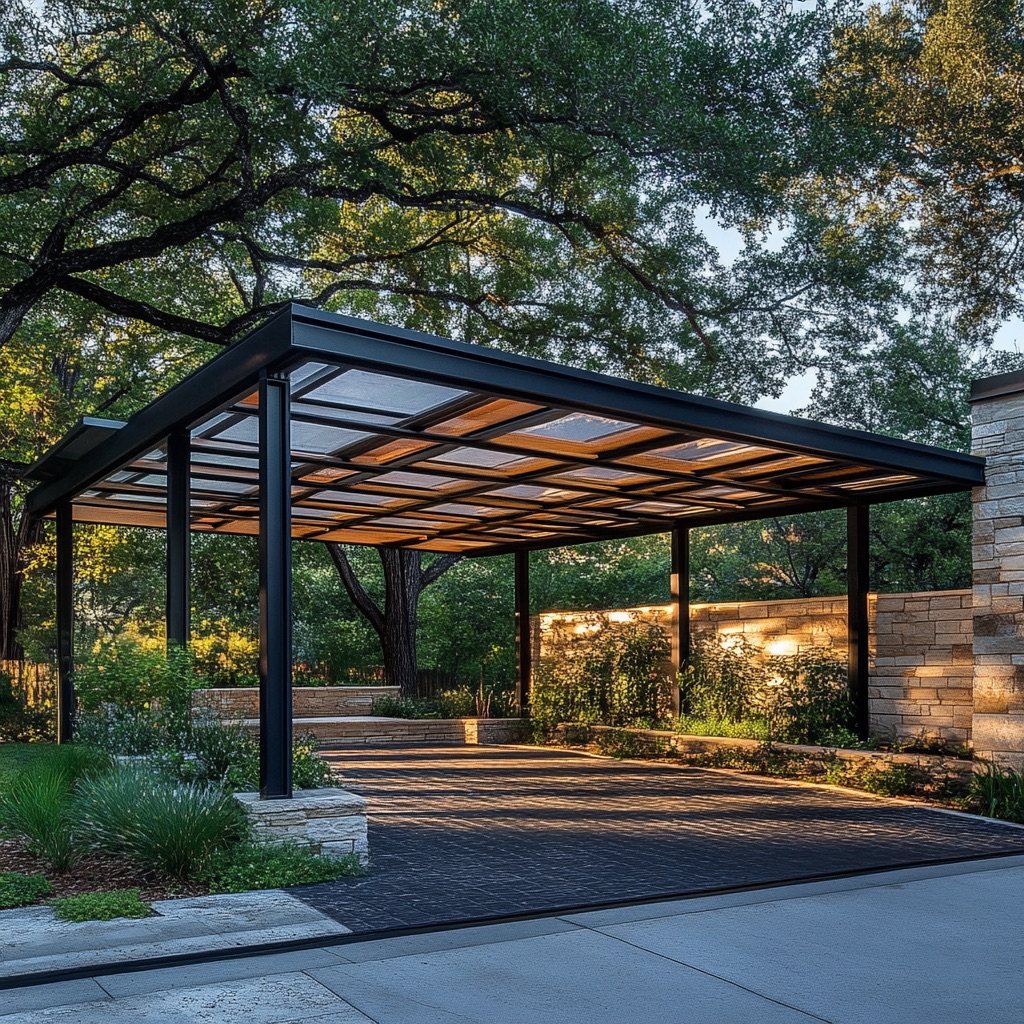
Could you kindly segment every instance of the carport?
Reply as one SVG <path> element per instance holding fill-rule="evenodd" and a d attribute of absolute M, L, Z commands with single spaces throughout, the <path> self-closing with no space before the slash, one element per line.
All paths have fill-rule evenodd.
<path fill-rule="evenodd" d="M 688 578 L 690 528 L 843 506 L 848 512 L 849 675 L 863 735 L 868 723 L 868 508 L 875 503 L 971 488 L 984 482 L 984 460 L 973 456 L 763 411 L 292 305 L 125 422 L 87 418 L 27 471 L 37 484 L 27 499 L 30 513 L 56 516 L 60 740 L 71 737 L 73 704 L 72 535 L 74 521 L 167 529 L 167 642 L 189 642 L 190 531 L 259 535 L 261 793 L 266 799 L 291 797 L 291 540 L 302 539 L 462 553 L 474 557 L 515 554 L 519 699 L 528 708 L 530 675 L 529 551 L 602 539 L 668 532 L 672 535 L 673 660 L 681 665 L 689 649 Z"/>

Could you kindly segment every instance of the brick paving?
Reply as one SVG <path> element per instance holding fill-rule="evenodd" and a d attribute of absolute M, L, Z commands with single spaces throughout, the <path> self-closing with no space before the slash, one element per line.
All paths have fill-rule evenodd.
<path fill-rule="evenodd" d="M 413 747 L 348 750 L 328 754 L 342 770 L 345 786 L 369 798 L 371 870 L 367 876 L 293 890 L 294 894 L 357 932 L 467 920 L 785 880 L 823 874 L 996 853 L 1024 852 L 1024 830 L 987 821 L 759 778 L 680 767 L 589 758 L 567 752 L 493 747 Z"/>

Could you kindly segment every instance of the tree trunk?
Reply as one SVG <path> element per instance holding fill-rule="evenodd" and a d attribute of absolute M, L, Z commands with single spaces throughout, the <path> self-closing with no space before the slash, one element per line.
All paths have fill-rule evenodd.
<path fill-rule="evenodd" d="M 461 560 L 462 556 L 452 554 L 440 555 L 424 570 L 421 551 L 398 549 L 376 549 L 383 567 L 385 594 L 383 610 L 374 602 L 358 579 L 342 545 L 337 543 L 328 543 L 328 550 L 350 597 L 378 634 L 382 645 L 385 679 L 388 684 L 400 686 L 402 698 L 414 698 L 417 688 L 417 624 L 419 600 L 423 591 Z"/>
<path fill-rule="evenodd" d="M 30 544 L 40 539 L 42 524 L 37 520 L 30 520 L 16 508 L 15 491 L 19 467 L 11 463 L 0 462 L 0 660 L 23 660 L 24 652 L 18 639 L 18 631 L 22 625 L 21 602 L 25 551 Z"/>

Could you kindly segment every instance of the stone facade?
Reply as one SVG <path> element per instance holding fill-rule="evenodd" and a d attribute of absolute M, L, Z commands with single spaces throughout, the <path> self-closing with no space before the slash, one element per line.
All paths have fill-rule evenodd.
<path fill-rule="evenodd" d="M 271 843 L 295 842 L 307 846 L 320 855 L 338 858 L 355 854 L 363 864 L 368 862 L 367 801 L 363 797 L 343 789 L 325 788 L 297 791 L 290 800 L 261 800 L 258 793 L 236 793 L 236 797 L 243 806 L 257 836 Z"/>
<path fill-rule="evenodd" d="M 311 718 L 369 714 L 374 700 L 383 696 L 399 697 L 399 687 L 385 686 L 364 686 L 326 687 L 292 687 L 293 716 L 297 718 Z M 239 688 L 215 688 L 196 691 L 194 702 L 210 705 L 225 717 L 240 719 L 259 718 L 259 687 Z"/>
<path fill-rule="evenodd" d="M 884 737 L 969 743 L 972 735 L 972 596 L 970 591 L 871 595 L 868 602 L 871 631 L 870 693 L 871 733 Z M 691 606 L 691 627 L 694 632 L 713 632 L 722 638 L 739 634 L 771 655 L 786 655 L 804 651 L 832 652 L 845 660 L 847 639 L 847 609 L 845 596 L 771 601 L 695 604 Z M 545 654 L 545 635 L 555 628 L 591 632 L 613 622 L 639 619 L 669 625 L 671 606 L 649 606 L 644 608 L 583 612 L 547 612 L 538 617 L 541 659 Z"/>
<path fill-rule="evenodd" d="M 1024 374 L 979 381 L 972 404 L 972 453 L 986 458 L 986 484 L 973 492 L 974 698 L 974 744 L 979 755 L 1024 768 Z"/>

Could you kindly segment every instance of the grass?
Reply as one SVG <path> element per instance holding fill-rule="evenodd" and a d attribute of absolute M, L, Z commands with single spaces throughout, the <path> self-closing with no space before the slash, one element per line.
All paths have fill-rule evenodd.
<path fill-rule="evenodd" d="M 26 906 L 31 904 L 40 898 L 49 895 L 52 891 L 52 887 L 46 878 L 42 875 L 27 875 L 17 872 L 0 872 L 0 909 L 8 909 Z"/>
<path fill-rule="evenodd" d="M 67 922 L 107 921 L 119 918 L 144 918 L 151 915 L 152 909 L 150 905 L 141 900 L 138 888 L 118 891 L 89 893 L 60 898 L 52 902 L 56 918 Z"/>

